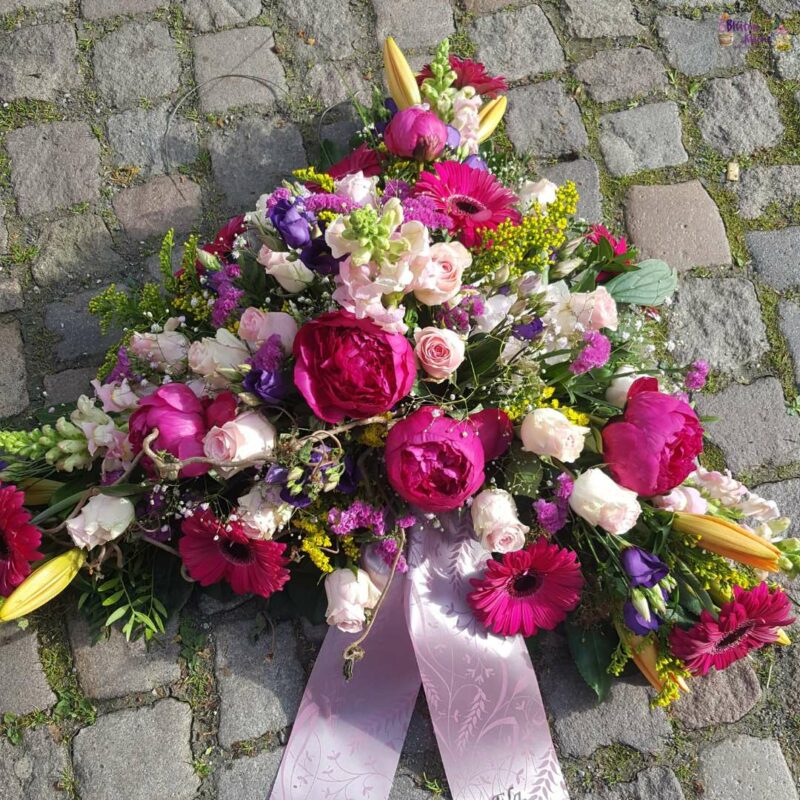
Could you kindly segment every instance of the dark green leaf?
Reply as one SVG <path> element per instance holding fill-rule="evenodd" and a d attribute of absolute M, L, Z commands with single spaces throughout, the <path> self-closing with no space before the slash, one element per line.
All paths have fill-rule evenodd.
<path fill-rule="evenodd" d="M 612 677 L 608 671 L 612 656 L 618 644 L 618 637 L 610 627 L 597 627 L 589 629 L 578 626 L 569 620 L 564 624 L 570 651 L 580 674 L 586 682 L 595 692 L 600 701 L 605 700 L 611 685 Z"/>
<path fill-rule="evenodd" d="M 53 504 L 35 516 L 30 520 L 31 524 L 38 525 L 65 510 L 74 507 L 83 495 L 82 490 Z"/>
<path fill-rule="evenodd" d="M 504 344 L 503 339 L 490 334 L 480 334 L 471 338 L 466 353 L 466 361 L 458 371 L 458 380 L 462 381 L 477 377 L 488 371 L 497 363 Z"/>
<path fill-rule="evenodd" d="M 154 607 L 167 618 L 176 615 L 184 606 L 188 600 L 194 588 L 194 584 L 188 582 L 182 577 L 180 559 L 163 550 L 158 549 L 154 556 L 153 575 L 154 580 L 153 591 L 154 596 L 153 601 Z"/>
<path fill-rule="evenodd" d="M 660 305 L 673 294 L 677 286 L 677 273 L 664 262 L 656 259 L 648 259 L 640 263 L 636 271 L 621 274 L 612 279 L 604 285 L 617 302 L 648 306 L 655 306 Z"/>
<path fill-rule="evenodd" d="M 128 497 L 140 495 L 146 493 L 150 490 L 150 485 L 143 486 L 140 484 L 126 483 L 101 487 L 100 490 L 102 494 L 115 497 Z"/>
<path fill-rule="evenodd" d="M 543 470 L 541 462 L 535 454 L 522 450 L 522 442 L 514 441 L 511 446 L 507 455 L 504 472 L 506 479 L 506 489 L 513 494 L 533 498 L 538 497 L 538 491 L 542 478 Z"/>

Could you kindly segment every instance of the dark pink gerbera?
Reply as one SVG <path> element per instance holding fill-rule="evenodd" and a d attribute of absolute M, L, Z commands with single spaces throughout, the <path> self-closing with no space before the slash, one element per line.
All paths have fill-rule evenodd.
<path fill-rule="evenodd" d="M 450 66 L 456 74 L 454 86 L 458 89 L 471 85 L 479 95 L 485 96 L 491 99 L 497 96 L 499 92 L 506 91 L 508 87 L 505 78 L 501 76 L 490 76 L 482 63 L 469 59 L 464 59 L 452 54 L 449 57 Z M 430 64 L 426 64 L 417 76 L 417 81 L 420 86 L 426 78 L 433 77 Z"/>
<path fill-rule="evenodd" d="M 498 634 L 508 636 L 519 633 L 531 637 L 541 629 L 552 630 L 578 605 L 584 581 L 575 552 L 550 543 L 546 538 L 540 538 L 522 550 L 504 554 L 501 560 L 493 559 L 488 562 L 485 576 L 480 579 L 470 579 L 475 589 L 468 596 L 468 601 L 478 621 Z"/>
<path fill-rule="evenodd" d="M 31 572 L 30 562 L 41 559 L 43 555 L 38 550 L 41 540 L 41 532 L 30 523 L 31 515 L 23 506 L 25 496 L 22 491 L 17 490 L 15 486 L 9 485 L 0 488 L 0 596 L 7 597 Z"/>
<path fill-rule="evenodd" d="M 415 186 L 415 195 L 431 198 L 439 210 L 448 216 L 451 222 L 450 230 L 457 231 L 463 244 L 469 248 L 480 242 L 479 230 L 484 229 L 494 230 L 503 220 L 510 219 L 517 224 L 521 218 L 519 213 L 513 206 L 519 199 L 489 172 L 475 169 L 457 161 L 446 161 L 433 164 L 433 172 L 422 172 Z"/>
<path fill-rule="evenodd" d="M 381 174 L 381 155 L 363 143 L 361 145 L 343 158 L 327 169 L 326 173 L 336 180 L 351 174 L 361 171 L 365 177 L 371 177 Z"/>
<path fill-rule="evenodd" d="M 717 618 L 707 611 L 702 612 L 698 623 L 688 629 L 674 628 L 670 635 L 670 643 L 673 654 L 684 662 L 689 670 L 696 675 L 705 675 L 713 667 L 718 670 L 724 669 L 745 656 L 750 652 L 777 641 L 780 629 L 793 623 L 790 600 L 780 588 L 770 592 L 768 585 L 764 582 L 748 591 L 737 586 L 733 588 L 734 599 L 723 605 Z"/>
<path fill-rule="evenodd" d="M 209 510 L 198 512 L 183 521 L 181 527 L 183 535 L 179 542 L 179 552 L 189 575 L 203 586 L 208 586 L 225 579 L 237 594 L 256 594 L 266 597 L 279 590 L 289 580 L 288 561 L 283 554 L 287 544 L 274 541 L 253 539 L 246 535 L 244 525 L 237 521 L 222 522 Z"/>

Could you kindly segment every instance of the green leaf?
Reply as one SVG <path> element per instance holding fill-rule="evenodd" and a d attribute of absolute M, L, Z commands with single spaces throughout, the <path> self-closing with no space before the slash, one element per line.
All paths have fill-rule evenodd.
<path fill-rule="evenodd" d="M 495 366 L 498 360 L 504 344 L 503 339 L 490 334 L 481 333 L 471 337 L 469 340 L 466 352 L 466 359 L 457 372 L 457 382 L 474 381 Z"/>
<path fill-rule="evenodd" d="M 117 608 L 109 615 L 104 624 L 107 627 L 111 626 L 114 623 L 122 618 L 128 611 L 128 606 L 124 605 Z"/>
<path fill-rule="evenodd" d="M 673 294 L 677 286 L 677 273 L 664 262 L 656 259 L 648 259 L 640 263 L 636 271 L 621 274 L 607 282 L 605 286 L 616 302 L 647 306 L 655 306 L 660 305 Z"/>
<path fill-rule="evenodd" d="M 140 484 L 125 483 L 100 487 L 100 492 L 104 495 L 118 497 L 129 497 L 144 494 L 150 491 L 150 486 L 143 486 Z"/>
<path fill-rule="evenodd" d="M 543 471 L 541 462 L 535 454 L 522 450 L 522 442 L 514 441 L 510 448 L 506 460 L 504 472 L 506 479 L 506 488 L 510 493 L 531 498 L 538 498 L 538 490 L 542 479 Z"/>
<path fill-rule="evenodd" d="M 181 560 L 165 551 L 159 549 L 154 555 L 153 574 L 153 604 L 157 611 L 167 618 L 177 614 L 184 606 L 188 600 L 196 584 L 185 581 L 181 573 Z"/>
<path fill-rule="evenodd" d="M 31 519 L 30 523 L 34 525 L 38 525 L 54 516 L 64 510 L 73 508 L 85 493 L 82 491 L 74 494 L 52 505 Z"/>
<path fill-rule="evenodd" d="M 612 677 L 608 671 L 612 656 L 618 644 L 618 637 L 610 627 L 598 627 L 587 629 L 579 626 L 568 620 L 565 624 L 565 629 L 570 652 L 581 676 L 597 695 L 599 702 L 606 698 L 611 685 Z"/>

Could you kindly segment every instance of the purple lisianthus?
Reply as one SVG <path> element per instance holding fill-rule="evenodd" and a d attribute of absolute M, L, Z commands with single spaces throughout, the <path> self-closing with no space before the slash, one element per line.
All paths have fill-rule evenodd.
<path fill-rule="evenodd" d="M 654 554 L 635 546 L 624 548 L 620 556 L 624 570 L 628 576 L 632 587 L 651 588 L 660 582 L 669 572 L 667 565 Z"/>
<path fill-rule="evenodd" d="M 512 332 L 515 337 L 526 341 L 530 341 L 538 337 L 542 332 L 544 328 L 544 323 L 540 318 L 536 318 L 527 323 L 521 323 L 516 325 L 512 328 Z"/>
<path fill-rule="evenodd" d="M 294 248 L 304 247 L 311 241 L 310 228 L 315 222 L 314 215 L 307 211 L 302 198 L 296 198 L 292 200 L 288 199 L 279 200 L 270 210 L 269 215 L 270 221 L 288 246 Z"/>
<path fill-rule="evenodd" d="M 281 370 L 264 370 L 255 368 L 250 370 L 244 378 L 242 384 L 247 391 L 256 396 L 268 405 L 278 405 L 287 395 L 290 383 L 285 373 Z"/>
<path fill-rule="evenodd" d="M 457 149 L 461 142 L 461 134 L 456 128 L 447 124 L 446 129 L 447 133 L 446 146 L 454 150 Z"/>
<path fill-rule="evenodd" d="M 302 248 L 299 257 L 303 264 L 311 270 L 322 275 L 335 275 L 339 273 L 339 267 L 341 259 L 334 258 L 331 251 L 324 238 L 320 236 L 311 240 L 307 245 Z"/>
<path fill-rule="evenodd" d="M 471 154 L 462 162 L 467 166 L 471 168 L 486 172 L 489 172 L 488 166 L 484 160 L 477 155 Z"/>
<path fill-rule="evenodd" d="M 651 612 L 649 621 L 637 611 L 635 607 L 631 601 L 626 601 L 623 610 L 623 615 L 626 626 L 634 633 L 640 636 L 644 636 L 659 628 L 661 620 L 656 614 Z"/>

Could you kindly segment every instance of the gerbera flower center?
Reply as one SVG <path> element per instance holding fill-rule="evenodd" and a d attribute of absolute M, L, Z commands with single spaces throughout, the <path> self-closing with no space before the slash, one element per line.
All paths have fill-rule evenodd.
<path fill-rule="evenodd" d="M 721 652 L 737 644 L 739 640 L 749 632 L 757 623 L 753 620 L 748 620 L 733 631 L 720 639 L 715 648 L 715 652 Z"/>
<path fill-rule="evenodd" d="M 525 573 L 515 578 L 512 583 L 510 594 L 517 597 L 525 597 L 531 595 L 538 589 L 541 584 L 541 579 L 539 575 L 535 573 Z"/>
<path fill-rule="evenodd" d="M 451 210 L 461 214 L 472 215 L 476 214 L 485 210 L 486 206 L 474 198 L 467 195 L 455 195 L 450 198 L 450 206 Z"/>
<path fill-rule="evenodd" d="M 252 550 L 247 543 L 227 540 L 220 540 L 220 550 L 224 558 L 231 563 L 238 565 L 246 565 L 253 562 L 253 555 Z"/>

